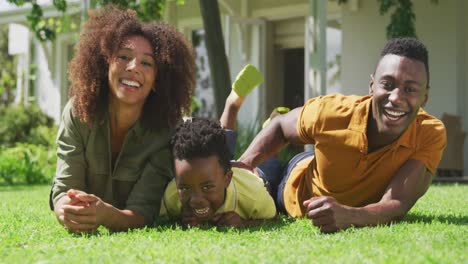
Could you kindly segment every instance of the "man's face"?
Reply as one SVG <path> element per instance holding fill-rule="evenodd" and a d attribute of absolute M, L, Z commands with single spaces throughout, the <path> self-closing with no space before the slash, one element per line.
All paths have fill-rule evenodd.
<path fill-rule="evenodd" d="M 225 173 L 225 169 L 221 166 L 217 156 L 213 155 L 206 158 L 196 158 L 192 160 L 175 160 L 176 184 L 182 207 L 182 213 L 185 215 L 194 216 L 202 222 L 210 219 L 219 208 L 223 205 L 225 198 L 225 191 L 229 184 L 232 176 L 232 170 Z"/>
<path fill-rule="evenodd" d="M 420 108 L 424 106 L 428 99 L 428 91 L 427 76 L 424 64 L 419 61 L 405 57 L 390 54 L 383 57 L 376 68 L 375 75 L 371 78 L 369 91 L 372 96 L 372 119 L 376 122 L 378 136 L 392 141 L 399 137 L 408 127 L 415 118 Z"/>

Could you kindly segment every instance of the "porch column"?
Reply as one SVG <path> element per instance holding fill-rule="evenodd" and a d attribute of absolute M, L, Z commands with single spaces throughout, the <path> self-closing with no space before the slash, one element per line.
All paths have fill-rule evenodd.
<path fill-rule="evenodd" d="M 310 0 L 310 15 L 306 18 L 305 33 L 305 70 L 304 95 L 305 101 L 313 97 L 326 94 L 326 36 L 327 20 L 326 16 L 327 8 L 327 0 Z"/>
<path fill-rule="evenodd" d="M 27 107 L 29 103 L 29 82 L 30 60 L 30 43 L 31 39 L 29 29 L 23 25 L 19 24 L 9 23 L 8 40 L 8 51 L 9 55 L 18 55 L 17 70 L 16 96 L 14 101 L 14 105 L 18 105 L 22 104 Z"/>

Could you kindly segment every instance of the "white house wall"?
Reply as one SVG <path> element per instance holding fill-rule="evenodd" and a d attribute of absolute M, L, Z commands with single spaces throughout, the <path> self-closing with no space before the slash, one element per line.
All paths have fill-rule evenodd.
<path fill-rule="evenodd" d="M 440 118 L 444 112 L 457 114 L 457 61 L 456 17 L 458 0 L 451 0 L 439 1 L 438 5 L 430 4 L 429 0 L 414 1 L 414 8 L 416 15 L 416 29 L 418 37 L 427 45 L 429 52 L 429 61 L 431 80 L 430 98 L 426 110 L 430 113 Z M 345 86 L 342 91 L 347 94 L 368 94 L 369 77 L 375 68 L 380 51 L 386 42 L 385 29 L 389 21 L 389 15 L 383 17 L 378 14 L 378 1 L 369 0 L 360 2 L 358 11 L 351 11 L 343 5 L 343 18 L 342 77 L 341 81 Z"/>
<path fill-rule="evenodd" d="M 36 101 L 38 105 L 44 113 L 51 117 L 57 122 L 60 120 L 61 105 L 60 104 L 60 89 L 54 84 L 52 72 L 54 69 L 50 68 L 49 61 L 53 61 L 50 55 L 52 52 L 52 48 L 49 42 L 46 44 L 35 41 L 34 44 L 35 56 L 34 60 L 38 67 L 36 72 L 35 91 Z"/>
<path fill-rule="evenodd" d="M 68 58 L 67 53 L 62 52 L 62 48 L 65 43 L 76 42 L 76 36 L 73 34 L 58 33 L 56 41 L 41 43 L 35 38 L 31 41 L 31 48 L 33 56 L 30 61 L 37 66 L 34 84 L 34 95 L 40 108 L 48 115 L 58 122 L 60 118 L 60 113 L 63 106 L 63 101 L 61 104 L 61 95 L 63 100 L 68 96 L 65 90 Z M 26 24 L 26 16 L 30 13 L 31 5 L 28 3 L 20 7 L 4 3 L 0 0 L 0 24 L 17 23 Z M 36 3 L 41 5 L 43 9 L 43 18 L 54 17 L 58 17 L 62 15 L 52 4 L 52 0 L 41 0 Z M 81 0 L 68 0 L 67 14 L 70 15 L 80 12 Z M 29 70 L 29 65 L 23 70 Z"/>
<path fill-rule="evenodd" d="M 429 51 L 430 85 L 430 98 L 425 110 L 440 119 L 444 112 L 461 116 L 464 121 L 465 131 L 468 131 L 468 118 L 467 109 L 464 105 L 468 103 L 468 90 L 466 76 L 468 72 L 467 63 L 468 23 L 465 17 L 468 12 L 468 4 L 462 0 L 450 0 L 438 1 L 438 4 L 432 4 L 430 0 L 413 1 L 416 18 L 416 32 L 419 38 L 426 44 Z M 360 0 L 358 10 L 352 11 L 346 5 L 342 7 L 343 21 L 342 74 L 343 92 L 347 94 L 366 94 L 368 90 L 369 75 L 375 68 L 380 51 L 386 41 L 385 29 L 390 20 L 389 15 L 382 17 L 378 12 L 378 3 L 374 0 Z M 468 169 L 468 144 L 465 139 L 465 173 Z"/>
<path fill-rule="evenodd" d="M 427 46 L 429 50 L 429 63 L 431 78 L 430 98 L 426 110 L 430 113 L 440 118 L 444 112 L 454 114 L 458 114 L 457 100 L 458 90 L 457 73 L 459 65 L 457 65 L 458 50 L 457 47 L 457 13 L 458 0 L 446 0 L 440 2 L 436 5 L 419 1 L 415 7 L 417 20 L 416 25 L 418 36 Z"/>
<path fill-rule="evenodd" d="M 229 41 L 231 45 L 229 51 L 225 51 L 229 54 L 229 64 L 231 76 L 231 81 L 235 81 L 236 73 L 240 71 L 244 65 L 248 63 L 252 63 L 258 66 L 258 60 L 252 61 L 245 60 L 251 58 L 244 58 L 245 54 L 243 54 L 242 45 L 240 42 L 241 40 L 238 36 L 237 30 L 234 28 L 232 28 Z M 239 112 L 239 118 L 243 124 L 248 125 L 253 124 L 259 114 L 259 89 L 256 89 L 248 96 Z M 251 41 L 255 41 L 251 38 L 248 38 L 249 44 L 253 49 L 257 45 L 252 45 Z M 258 49 L 255 51 L 251 50 L 251 54 L 258 54 Z"/>
<path fill-rule="evenodd" d="M 230 48 L 227 51 L 232 82 L 245 64 L 251 63 L 259 67 L 264 74 L 271 65 L 267 65 L 267 61 L 266 57 L 269 49 L 267 45 L 292 45 L 300 47 L 303 46 L 304 36 L 304 23 L 302 22 L 309 11 L 309 0 L 281 0 L 277 1 L 265 0 L 220 0 L 218 2 L 221 14 L 221 21 L 223 30 L 225 30 L 225 16 L 228 15 L 235 17 L 248 18 L 252 18 L 265 21 L 265 26 L 251 26 L 243 36 L 247 41 L 242 43 L 239 35 L 239 31 L 235 23 L 231 23 L 230 30 L 230 35 L 228 39 Z M 271 104 L 268 110 L 265 104 L 266 88 L 268 84 L 268 75 L 265 84 L 252 92 L 244 103 L 239 113 L 239 121 L 245 125 L 250 125 L 256 122 L 257 123 L 267 116 L 266 112 L 271 110 Z M 192 30 L 203 27 L 198 1 L 186 1 L 184 5 L 177 7 L 177 11 L 171 14 L 177 18 L 170 21 L 189 38 Z M 268 34 L 263 34 L 267 32 L 271 24 L 277 21 L 293 18 L 300 22 L 296 23 L 292 27 L 288 26 L 284 28 L 290 35 L 283 38 L 273 38 L 280 41 L 279 43 L 267 43 Z"/>
<path fill-rule="evenodd" d="M 385 36 L 385 28 L 389 21 L 389 17 L 381 17 L 378 12 L 378 7 L 375 0 L 361 1 L 360 8 L 356 11 L 350 11 L 347 5 L 342 5 L 342 28 L 343 32 L 342 37 L 343 44 L 342 49 L 341 74 L 341 81 L 343 85 L 342 93 L 347 94 L 368 94 L 368 87 L 369 77 L 375 68 L 379 53 L 386 41 Z"/>

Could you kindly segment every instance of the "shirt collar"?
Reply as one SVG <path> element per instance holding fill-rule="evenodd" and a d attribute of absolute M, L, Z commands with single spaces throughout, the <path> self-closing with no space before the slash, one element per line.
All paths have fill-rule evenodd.
<path fill-rule="evenodd" d="M 226 189 L 226 195 L 225 200 L 222 206 L 217 210 L 215 214 L 220 214 L 225 212 L 234 211 L 235 211 L 237 203 L 237 190 L 234 181 L 233 182 L 232 178 L 230 183 Z"/>
<path fill-rule="evenodd" d="M 364 135 L 366 134 L 368 117 L 371 110 L 372 96 L 368 95 L 363 97 L 353 113 L 348 128 L 350 130 L 363 133 Z M 413 148 L 416 141 L 417 125 L 417 117 L 396 141 L 392 143 L 393 147 L 404 146 L 404 147 Z M 421 108 L 419 109 L 418 116 L 425 111 Z"/>
<path fill-rule="evenodd" d="M 372 99 L 371 96 L 364 96 L 360 101 L 353 112 L 350 122 L 348 126 L 348 129 L 353 131 L 360 132 L 365 134 L 366 132 L 367 126 L 367 122 L 370 109 Z"/>
<path fill-rule="evenodd" d="M 416 141 L 417 137 L 418 121 L 418 117 L 425 112 L 421 107 L 415 119 L 408 127 L 403 134 L 399 137 L 395 146 L 399 146 L 399 145 L 410 148 L 415 148 Z"/>
<path fill-rule="evenodd" d="M 129 132 L 133 132 L 132 131 L 139 137 L 141 137 L 145 132 L 146 131 L 143 126 L 141 116 L 136 122 L 129 130 Z M 98 123 L 100 126 L 106 125 L 110 127 L 110 114 L 108 110 L 108 109 L 97 119 L 99 120 Z"/>

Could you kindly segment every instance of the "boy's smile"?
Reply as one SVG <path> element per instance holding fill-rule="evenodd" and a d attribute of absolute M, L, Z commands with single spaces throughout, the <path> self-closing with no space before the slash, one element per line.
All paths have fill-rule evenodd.
<path fill-rule="evenodd" d="M 209 220 L 224 203 L 225 197 L 225 191 L 229 184 L 232 176 L 232 171 L 225 172 L 225 170 L 219 163 L 217 156 L 213 155 L 205 158 L 196 158 L 192 160 L 175 160 L 176 184 L 182 207 L 183 214 L 187 216 L 194 216 L 204 221 Z"/>

